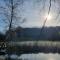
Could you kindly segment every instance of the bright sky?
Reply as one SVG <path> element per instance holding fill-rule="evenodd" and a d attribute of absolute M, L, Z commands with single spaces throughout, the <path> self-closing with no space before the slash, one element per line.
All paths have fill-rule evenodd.
<path fill-rule="evenodd" d="M 48 8 L 49 8 L 49 0 L 26 0 L 26 2 L 23 4 L 23 8 L 24 10 L 23 10 L 23 13 L 21 12 L 23 17 L 24 16 L 28 20 L 20 26 L 23 26 L 23 27 L 41 27 L 42 26 L 46 16 L 48 12 Z M 56 18 L 59 12 L 59 4 L 58 4 L 58 1 L 56 1 L 54 2 L 54 0 L 52 0 L 52 2 L 51 5 L 53 5 L 51 6 L 50 17 L 51 19 L 49 21 L 46 22 L 46 26 L 57 26 L 57 25 L 60 25 L 60 23 L 58 22 L 59 21 L 59 16 L 57 20 Z M 58 20 L 58 21 L 57 21 Z"/>
<path fill-rule="evenodd" d="M 27 27 L 31 28 L 32 26 L 33 28 L 36 27 L 40 28 L 43 24 L 45 19 L 46 19 L 46 16 L 48 18 L 46 24 L 44 25 L 49 27 L 50 26 L 60 26 L 60 17 L 59 16 L 60 12 L 59 14 L 60 10 L 59 7 L 60 9 L 59 5 L 60 7 L 59 3 L 60 5 L 60 0 L 52 0 L 51 4 L 51 8 L 49 16 L 48 16 L 47 12 L 48 13 L 49 4 L 49 0 L 24 0 L 24 1 L 23 5 L 19 6 L 20 12 L 19 11 L 17 16 L 22 16 L 22 20 L 24 17 L 26 21 L 25 22 L 21 24 L 20 22 L 19 25 L 25 28 Z M 1 31 L 4 30 L 4 25 L 6 24 L 3 23 L 1 18 L 4 17 L 2 16 L 3 17 L 0 16 L 1 17 L 0 19 L 1 20 L 0 23 L 0 29 Z M 4 4 L 3 3 L 2 0 L 0 0 L 0 5 Z M 57 16 L 58 16 L 58 17 L 57 18 Z M 20 20 L 20 19 L 19 18 L 19 20 Z M 2 3 L 2 4 L 1 4 L 1 3 Z"/>

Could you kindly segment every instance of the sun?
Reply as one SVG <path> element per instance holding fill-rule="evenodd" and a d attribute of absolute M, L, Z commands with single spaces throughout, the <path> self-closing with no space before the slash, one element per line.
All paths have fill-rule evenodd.
<path fill-rule="evenodd" d="M 45 20 L 46 18 L 48 22 L 49 21 L 52 19 L 52 15 L 50 14 L 46 14 L 45 16 Z"/>
<path fill-rule="evenodd" d="M 47 16 L 47 20 L 51 20 L 52 16 L 50 14 L 48 15 Z"/>

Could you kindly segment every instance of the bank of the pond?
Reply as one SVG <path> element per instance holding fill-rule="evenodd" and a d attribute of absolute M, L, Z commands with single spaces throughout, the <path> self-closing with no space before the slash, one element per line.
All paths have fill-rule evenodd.
<path fill-rule="evenodd" d="M 50 53 L 50 52 L 53 53 L 60 53 L 60 42 L 58 41 L 22 41 L 20 42 L 10 42 L 6 45 L 8 45 L 7 49 L 8 48 L 7 50 L 9 54 L 12 53 L 20 54 L 29 53 L 40 53 L 38 52 Z"/>

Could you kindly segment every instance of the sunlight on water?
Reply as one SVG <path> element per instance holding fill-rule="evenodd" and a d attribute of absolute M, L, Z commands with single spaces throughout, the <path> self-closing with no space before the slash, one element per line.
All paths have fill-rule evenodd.
<path fill-rule="evenodd" d="M 25 60 L 60 60 L 60 55 L 58 54 L 50 54 L 52 53 L 48 54 L 40 53 L 38 54 L 24 54 L 20 56 L 20 59 Z"/>
<path fill-rule="evenodd" d="M 54 58 L 50 58 L 47 60 L 56 60 Z"/>
<path fill-rule="evenodd" d="M 48 54 L 44 53 L 40 53 L 36 54 L 26 54 L 18 55 L 14 54 L 10 55 L 9 54 L 10 60 L 60 60 L 60 54 L 56 53 L 55 54 L 51 53 Z M 0 60 L 3 59 L 1 60 L 6 60 L 6 56 L 1 55 L 0 58 Z M 8 60 L 9 60 L 9 59 L 8 58 Z"/>

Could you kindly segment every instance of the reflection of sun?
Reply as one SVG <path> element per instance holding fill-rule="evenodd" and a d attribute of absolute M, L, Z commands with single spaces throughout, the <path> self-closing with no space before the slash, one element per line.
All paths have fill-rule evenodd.
<path fill-rule="evenodd" d="M 48 60 L 55 60 L 53 58 L 49 58 Z"/>

